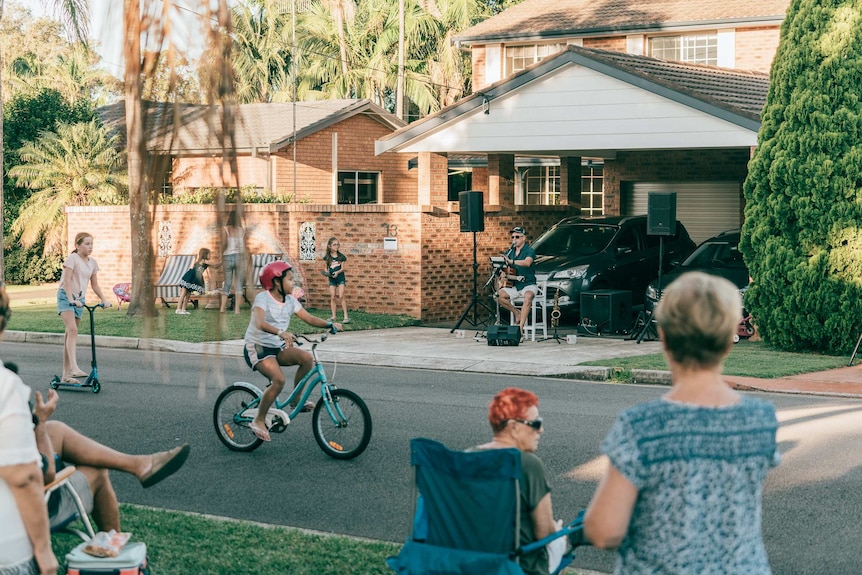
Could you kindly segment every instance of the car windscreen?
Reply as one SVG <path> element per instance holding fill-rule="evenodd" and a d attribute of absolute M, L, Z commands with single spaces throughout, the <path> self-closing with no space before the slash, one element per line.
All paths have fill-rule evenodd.
<path fill-rule="evenodd" d="M 538 255 L 564 257 L 593 255 L 603 251 L 618 232 L 618 227 L 592 224 L 559 225 L 546 232 L 535 241 L 532 246 Z"/>
<path fill-rule="evenodd" d="M 719 267 L 744 269 L 745 265 L 741 254 L 736 243 L 717 241 L 708 241 L 697 248 L 682 264 L 683 267 L 700 268 L 712 268 Z"/>

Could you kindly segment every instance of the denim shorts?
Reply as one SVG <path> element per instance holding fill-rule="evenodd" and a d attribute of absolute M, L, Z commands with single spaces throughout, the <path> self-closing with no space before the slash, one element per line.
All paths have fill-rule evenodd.
<path fill-rule="evenodd" d="M 67 293 L 64 289 L 59 289 L 57 295 L 57 303 L 58 315 L 66 311 L 73 311 L 76 319 L 81 319 L 83 312 L 83 307 L 79 307 L 72 304 L 69 300 Z M 81 296 L 79 295 L 78 299 L 80 302 Z"/>
<path fill-rule="evenodd" d="M 229 296 L 233 287 L 237 292 L 242 292 L 242 274 L 240 270 L 243 269 L 243 259 L 241 254 L 231 254 L 223 256 L 223 265 L 224 281 L 222 293 Z M 234 279 L 236 282 L 236 286 L 233 285 Z"/>

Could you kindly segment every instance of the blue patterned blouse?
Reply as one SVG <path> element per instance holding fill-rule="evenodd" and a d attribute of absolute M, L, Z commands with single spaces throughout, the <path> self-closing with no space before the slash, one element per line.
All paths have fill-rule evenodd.
<path fill-rule="evenodd" d="M 776 443 L 777 420 L 772 404 L 743 395 L 736 405 L 721 407 L 705 407 L 662 399 L 634 406 L 620 414 L 601 447 L 617 470 L 637 487 L 639 492 L 627 534 L 618 550 L 616 574 L 769 575 L 770 570 L 761 536 L 761 500 L 764 480 L 770 467 L 777 465 L 780 459 Z"/>

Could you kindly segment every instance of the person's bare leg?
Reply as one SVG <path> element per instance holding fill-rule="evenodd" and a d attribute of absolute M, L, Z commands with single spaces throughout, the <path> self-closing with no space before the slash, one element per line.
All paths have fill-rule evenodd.
<path fill-rule="evenodd" d="M 46 429 L 54 449 L 61 459 L 76 466 L 86 466 L 97 468 L 111 469 L 128 473 L 140 478 L 150 469 L 152 463 L 153 455 L 131 455 L 117 451 L 85 436 L 64 423 L 56 420 L 45 421 Z"/>
<path fill-rule="evenodd" d="M 337 286 L 329 285 L 330 296 L 331 312 L 332 313 L 331 317 L 334 319 L 336 317 L 337 307 Z"/>
<path fill-rule="evenodd" d="M 64 354 L 62 379 L 68 379 L 71 373 L 79 373 L 83 372 L 77 364 L 76 347 L 78 328 L 80 320 L 76 318 L 73 310 L 64 311 L 60 314 L 65 326 L 64 341 Z"/>
<path fill-rule="evenodd" d="M 345 297 L 344 296 L 345 288 L 345 284 L 340 284 L 337 288 L 336 292 L 336 296 L 339 301 L 343 311 L 343 319 L 345 320 L 349 319 L 348 315 L 348 311 Z"/>
<path fill-rule="evenodd" d="M 513 314 L 515 319 L 515 323 L 520 324 L 520 314 L 518 308 L 514 306 L 508 293 L 504 290 L 500 290 L 498 293 L 499 306 L 509 311 Z"/>
<path fill-rule="evenodd" d="M 531 303 L 535 296 L 534 292 L 530 291 L 526 291 L 524 294 L 524 300 L 523 304 L 521 308 L 520 319 L 519 323 L 521 332 L 523 334 L 527 318 L 530 314 L 531 307 Z"/>
<path fill-rule="evenodd" d="M 76 466 L 77 470 L 82 472 L 86 477 L 93 495 L 93 504 L 92 515 L 99 530 L 104 531 L 115 530 L 120 532 L 120 516 L 117 498 L 109 477 L 108 470 L 103 468 L 96 468 L 84 465 Z"/>
<path fill-rule="evenodd" d="M 220 313 L 225 313 L 228 299 L 228 295 L 224 293 L 222 293 L 220 297 L 220 310 L 219 308 Z"/>
<path fill-rule="evenodd" d="M 256 367 L 259 372 L 270 381 L 270 385 L 263 392 L 258 408 L 258 412 L 256 417 L 251 425 L 261 431 L 260 433 L 267 431 L 266 420 L 266 414 L 281 392 L 285 384 L 285 378 L 278 361 L 275 356 L 269 356 L 258 363 Z M 258 435 L 261 439 L 268 440 Z M 268 438 L 268 432 L 264 436 Z"/>

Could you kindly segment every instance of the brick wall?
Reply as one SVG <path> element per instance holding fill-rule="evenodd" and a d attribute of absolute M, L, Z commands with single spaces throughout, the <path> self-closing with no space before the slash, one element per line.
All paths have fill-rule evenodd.
<path fill-rule="evenodd" d="M 626 51 L 626 36 L 615 36 L 613 37 L 605 37 L 583 38 L 583 47 L 587 48 L 604 50 L 625 53 Z"/>
<path fill-rule="evenodd" d="M 252 186 L 269 189 L 267 159 L 263 157 L 239 156 L 237 160 L 237 173 L 234 179 L 230 174 L 229 165 L 223 164 L 220 158 L 202 157 L 193 158 L 187 157 L 173 159 L 172 174 L 172 181 L 175 192 L 181 193 L 185 188 Z"/>
<path fill-rule="evenodd" d="M 779 27 L 766 27 L 743 29 L 737 29 L 735 36 L 735 68 L 769 73 L 779 43 L 780 31 Z"/>
<path fill-rule="evenodd" d="M 474 93 L 482 88 L 486 85 L 485 75 L 486 59 L 486 50 L 485 46 L 477 46 L 472 48 L 471 52 L 472 68 L 472 78 L 471 91 Z"/>
<path fill-rule="evenodd" d="M 339 237 L 342 252 L 348 257 L 346 296 L 349 308 L 376 313 L 404 314 L 428 321 L 455 320 L 470 302 L 472 291 L 472 233 L 461 233 L 458 213 L 439 209 L 423 213 L 417 206 L 403 205 L 338 206 L 303 204 L 251 204 L 243 206 L 249 253 L 285 252 L 296 267 L 306 292 L 308 307 L 329 309 L 328 281 L 320 273 L 327 240 L 332 236 Z M 131 279 L 130 221 L 128 207 L 71 207 L 67 209 L 69 246 L 80 230 L 94 233 L 94 257 L 100 264 L 99 281 L 104 293 L 109 297 L 112 285 Z M 488 256 L 501 254 L 510 245 L 509 230 L 516 225 L 526 226 L 530 240 L 571 212 L 563 207 L 541 208 L 532 206 L 486 214 L 485 231 L 477 234 L 478 279 L 480 289 L 490 271 Z M 214 205 L 167 205 L 155 207 L 153 241 L 156 247 L 159 223 L 170 223 L 170 254 L 196 253 L 202 247 L 208 247 L 217 254 L 219 238 Z M 304 222 L 315 223 L 316 257 L 314 261 L 299 261 L 299 229 Z M 388 233 L 397 237 L 397 251 L 383 250 L 383 237 Z M 157 256 L 151 276 L 155 282 L 164 266 L 165 258 Z M 216 283 L 221 282 L 221 270 L 212 270 L 211 280 Z"/>

